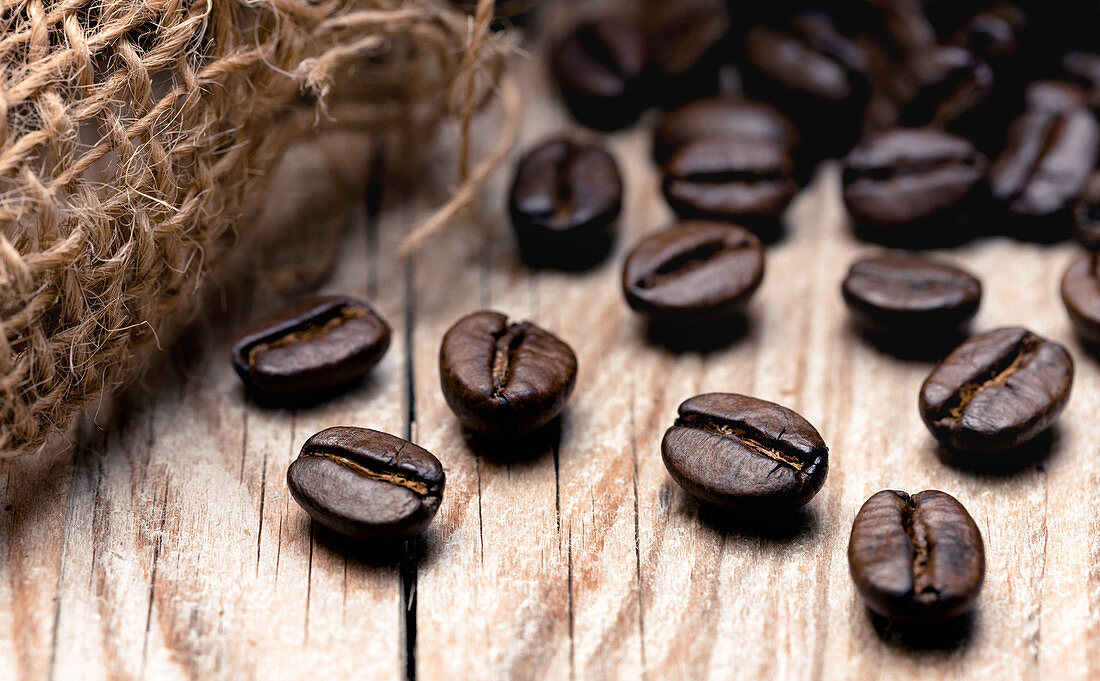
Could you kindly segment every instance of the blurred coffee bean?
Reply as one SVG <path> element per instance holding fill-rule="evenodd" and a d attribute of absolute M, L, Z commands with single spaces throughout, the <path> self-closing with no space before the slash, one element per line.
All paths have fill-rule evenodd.
<path fill-rule="evenodd" d="M 912 55 L 923 53 L 939 43 L 937 31 L 920 0 L 868 0 L 875 13 L 876 24 L 874 31 L 879 42 L 893 63 L 903 65 L 908 63 Z"/>
<path fill-rule="evenodd" d="M 842 285 L 842 294 L 849 309 L 865 327 L 891 333 L 915 333 L 924 338 L 947 334 L 963 326 L 976 314 L 981 301 L 982 289 L 978 279 L 960 268 L 923 258 L 908 256 L 887 255 L 862 259 L 852 265 Z"/>
<path fill-rule="evenodd" d="M 904 126 L 933 126 L 961 132 L 986 132 L 983 128 L 988 123 L 983 118 L 983 108 L 991 99 L 994 85 L 993 72 L 987 63 L 976 58 L 964 47 L 936 46 L 911 56 L 908 72 L 913 80 L 913 95 L 900 108 L 898 122 Z"/>
<path fill-rule="evenodd" d="M 820 13 L 804 13 L 793 18 L 787 27 L 780 29 L 761 25 L 750 30 L 746 37 L 742 75 L 745 91 L 748 95 L 773 102 L 795 121 L 806 134 L 805 143 L 817 146 L 821 155 L 841 154 L 849 148 L 858 137 L 863 111 L 870 92 L 866 54 L 860 46 L 839 32 L 828 17 Z"/>
<path fill-rule="evenodd" d="M 951 44 L 968 49 L 977 58 L 991 65 L 999 77 L 1001 68 L 1010 68 L 1017 65 L 1027 48 L 1027 14 L 1020 6 L 1008 3 L 998 3 L 985 8 L 967 21 L 952 37 Z"/>
<path fill-rule="evenodd" d="M 608 20 L 603 20 L 579 25 L 551 54 L 551 64 L 566 104 L 578 121 L 599 130 L 614 130 L 633 123 L 645 107 L 642 78 L 645 70 L 645 41 L 640 31 L 634 25 Z"/>
<path fill-rule="evenodd" d="M 1083 191 L 1100 153 L 1100 126 L 1091 111 L 1085 106 L 1082 91 L 1071 84 L 1053 81 L 1037 81 L 1028 87 L 1025 111 L 1011 124 L 1004 149 L 990 167 L 990 184 L 993 197 L 1002 210 L 1005 232 L 1019 238 L 1047 242 L 1068 238 L 1073 232 L 1073 207 Z"/>
<path fill-rule="evenodd" d="M 1100 250 L 1100 171 L 1094 171 L 1083 193 L 1079 198 L 1074 208 L 1075 234 L 1078 241 L 1087 248 L 1094 251 Z"/>
<path fill-rule="evenodd" d="M 685 221 L 645 239 L 632 251 L 625 261 L 622 280 L 623 290 L 629 306 L 655 320 L 676 323 L 701 324 L 728 317 L 738 312 L 759 287 L 764 275 L 764 251 L 759 239 L 746 229 L 731 224 L 702 221 Z"/>
<path fill-rule="evenodd" d="M 664 107 L 672 107 L 717 92 L 719 84 L 719 70 L 727 58 L 727 38 L 732 23 L 726 0 L 647 0 L 642 5 L 641 20 L 646 36 L 646 50 L 649 64 L 648 97 L 650 101 Z"/>
<path fill-rule="evenodd" d="M 1070 318 L 1078 334 L 1085 340 L 1092 343 L 1100 343 L 1100 257 L 1095 251 L 1077 256 L 1070 265 L 1065 273 L 1061 283 L 1061 295 Z"/>
<path fill-rule="evenodd" d="M 509 210 L 524 260 L 533 266 L 581 269 L 594 265 L 606 256 L 614 240 L 613 224 L 620 212 L 623 189 L 618 168 L 613 158 L 599 146 L 578 143 L 565 139 L 554 139 L 540 145 L 525 156 L 518 165 L 509 197 Z"/>
<path fill-rule="evenodd" d="M 801 135 L 790 119 L 770 103 L 730 96 L 715 96 L 690 102 L 666 114 L 655 131 L 653 153 L 658 164 L 664 165 L 675 151 L 689 142 L 702 137 L 728 137 L 775 142 L 792 151 L 798 147 Z"/>
<path fill-rule="evenodd" d="M 862 238 L 886 244 L 917 247 L 936 244 L 942 240 L 955 241 L 965 239 L 965 220 L 978 202 L 983 191 L 987 160 L 969 141 L 956 135 L 930 128 L 916 129 L 900 128 L 873 136 L 863 141 L 845 157 L 842 177 L 844 202 L 854 221 L 858 233 Z"/>
<path fill-rule="evenodd" d="M 1100 117 L 1100 53 L 1092 52 L 1076 51 L 1065 54 L 1061 60 L 1061 67 L 1067 76 L 1084 89 L 1086 96 L 1086 104 Z"/>
<path fill-rule="evenodd" d="M 762 140 L 747 140 L 735 138 L 700 138 L 683 146 L 672 155 L 665 167 L 663 191 L 672 209 L 680 216 L 686 218 L 713 218 L 742 223 L 768 240 L 774 233 L 781 215 L 798 191 L 798 185 L 794 177 L 794 163 L 788 151 L 779 143 Z"/>

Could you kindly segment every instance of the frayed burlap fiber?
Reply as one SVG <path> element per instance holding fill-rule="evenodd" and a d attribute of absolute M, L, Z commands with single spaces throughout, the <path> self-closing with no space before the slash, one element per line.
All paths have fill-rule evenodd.
<path fill-rule="evenodd" d="M 259 237 L 247 210 L 283 149 L 303 132 L 331 125 L 400 130 L 421 141 L 448 112 L 465 114 L 486 97 L 503 64 L 501 39 L 467 16 L 428 0 L 307 3 L 303 0 L 0 0 L 0 453 L 31 452 L 62 431 L 82 407 L 130 377 L 139 351 L 189 315 L 197 301 L 201 282 L 217 270 L 226 253 Z"/>

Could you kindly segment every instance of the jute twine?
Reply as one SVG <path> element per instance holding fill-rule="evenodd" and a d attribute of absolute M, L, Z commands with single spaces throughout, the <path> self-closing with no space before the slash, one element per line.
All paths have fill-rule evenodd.
<path fill-rule="evenodd" d="M 382 131 L 399 128 L 421 141 L 448 114 L 457 114 L 467 131 L 474 111 L 495 92 L 503 71 L 505 39 L 488 30 L 493 2 L 480 0 L 474 18 L 428 0 L 43 0 L 0 0 L 0 454 L 35 451 L 63 430 L 84 406 L 132 376 L 139 351 L 192 314 L 202 282 L 216 274 L 228 251 L 262 237 L 247 216 L 280 153 L 306 130 L 335 125 Z M 470 171 L 469 149 L 463 146 L 464 181 L 452 201 L 410 238 L 406 251 L 415 248 L 474 198 L 478 184 L 506 151 L 499 148 Z M 515 96 L 506 85 L 505 99 L 514 110 Z"/>

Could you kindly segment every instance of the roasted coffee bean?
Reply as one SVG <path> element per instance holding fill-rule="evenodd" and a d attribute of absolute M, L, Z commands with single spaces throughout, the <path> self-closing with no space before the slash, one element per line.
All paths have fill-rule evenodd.
<path fill-rule="evenodd" d="M 1093 173 L 1084 191 L 1077 201 L 1074 211 L 1076 238 L 1082 245 L 1091 250 L 1100 250 L 1100 171 Z"/>
<path fill-rule="evenodd" d="M 974 57 L 969 50 L 959 47 L 938 45 L 914 56 L 908 71 L 913 83 L 913 93 L 900 109 L 898 121 L 903 126 L 933 126 L 959 132 L 981 131 L 983 107 L 991 100 L 994 88 L 994 74 L 987 63 Z"/>
<path fill-rule="evenodd" d="M 1076 83 L 1084 90 L 1087 104 L 1096 114 L 1100 116 L 1100 53 L 1075 51 L 1065 54 L 1061 61 L 1061 66 L 1067 76 Z"/>
<path fill-rule="evenodd" d="M 1007 451 L 1022 445 L 1054 424 L 1068 400 L 1072 386 L 1074 367 L 1072 358 L 1064 347 L 1022 328 L 1002 328 L 968 339 L 957 348 L 933 370 L 923 384 L 920 394 L 920 413 L 926 425 L 945 448 L 956 452 L 985 454 Z"/>
<path fill-rule="evenodd" d="M 984 544 L 979 529 L 965 508 L 953 497 L 941 491 L 927 490 L 911 496 L 903 491 L 887 490 L 873 495 L 862 507 L 854 520 L 848 550 L 849 568 L 859 596 L 869 609 L 889 619 L 906 622 L 927 622 L 954 618 L 971 609 L 980 592 L 985 572 Z"/>
<path fill-rule="evenodd" d="M 924 0 L 871 0 L 871 5 L 876 15 L 877 24 L 874 28 L 878 41 L 895 63 L 907 64 L 911 56 L 925 51 L 939 42 L 935 27 L 924 7 Z"/>
<path fill-rule="evenodd" d="M 801 416 L 783 406 L 743 395 L 723 393 L 708 393 L 691 398 L 680 404 L 677 421 L 666 431 L 662 443 L 662 457 L 670 475 L 685 491 L 702 501 L 721 508 L 743 511 L 760 510 L 791 511 L 807 503 L 822 488 L 828 473 L 828 449 L 817 430 Z"/>
<path fill-rule="evenodd" d="M 642 34 L 635 26 L 608 20 L 603 20 L 580 25 L 553 51 L 551 63 L 565 102 L 578 121 L 593 128 L 604 130 L 613 130 L 632 124 L 644 108 L 642 80 L 645 69 L 645 42 Z"/>
<path fill-rule="evenodd" d="M 794 163 L 788 151 L 777 142 L 731 138 L 701 138 L 685 145 L 672 155 L 665 167 L 663 191 L 672 209 L 680 216 L 686 218 L 713 218 L 738 222 L 761 234 L 769 232 L 798 191 L 798 185 L 794 176 Z"/>
<path fill-rule="evenodd" d="M 760 285 L 764 272 L 764 253 L 760 240 L 749 231 L 735 225 L 702 221 L 687 221 L 650 237 L 637 246 L 626 259 L 622 279 L 623 290 L 630 307 L 656 320 L 675 322 L 704 323 L 727 317 L 739 311 Z"/>
<path fill-rule="evenodd" d="M 325 429 L 309 438 L 287 472 L 287 482 L 293 498 L 318 523 L 348 537 L 361 540 L 382 540 L 413 537 L 423 532 L 436 514 L 441 502 L 445 484 L 445 473 L 438 459 L 419 446 L 389 434 L 364 428 L 342 426 Z"/>
<path fill-rule="evenodd" d="M 1061 295 L 1070 318 L 1081 337 L 1090 343 L 1100 343 L 1100 257 L 1095 251 L 1080 255 L 1072 261 L 1062 280 L 1061 287 Z"/>
<path fill-rule="evenodd" d="M 620 212 L 623 188 L 618 168 L 613 158 L 600 147 L 556 138 L 541 145 L 520 160 L 510 193 L 509 210 L 524 259 L 531 265 L 574 269 L 594 265 L 607 254 L 614 240 L 613 223 Z"/>
<path fill-rule="evenodd" d="M 693 101 L 666 114 L 655 131 L 653 152 L 656 161 L 661 165 L 665 164 L 674 152 L 689 142 L 705 137 L 720 137 L 770 141 L 781 145 L 786 149 L 792 151 L 797 148 L 800 138 L 800 133 L 791 121 L 774 106 L 766 102 L 723 95 Z"/>
<path fill-rule="evenodd" d="M 1081 91 L 1072 85 L 1051 81 L 1038 81 L 1028 87 L 1026 110 L 1011 124 L 1005 148 L 990 167 L 990 184 L 994 198 L 1002 209 L 1007 233 L 1020 238 L 1047 242 L 1068 238 L 1073 230 L 1073 206 L 1085 187 L 1100 154 L 1100 126 L 1091 111 L 1085 107 Z"/>
<path fill-rule="evenodd" d="M 744 64 L 742 70 L 745 92 L 750 96 L 774 102 L 807 133 L 807 141 L 820 145 L 819 154 L 824 155 L 842 154 L 857 140 L 863 110 L 870 92 L 866 54 L 859 45 L 839 33 L 827 16 L 819 13 L 803 13 L 793 18 L 785 31 L 763 25 L 751 29 L 746 36 Z"/>
<path fill-rule="evenodd" d="M 843 199 L 862 238 L 889 244 L 905 245 L 958 236 L 965 220 L 983 190 L 987 159 L 965 138 L 934 129 L 907 129 L 901 128 L 877 134 L 862 142 L 845 157 L 843 168 Z"/>
<path fill-rule="evenodd" d="M 326 296 L 300 300 L 253 324 L 240 335 L 232 350 L 234 368 L 249 389 L 258 395 L 272 397 L 315 394 L 337 389 L 363 378 L 385 353 L 390 344 L 391 332 L 386 322 L 366 304 L 343 296 Z"/>
<path fill-rule="evenodd" d="M 1005 68 L 1010 68 L 1019 63 L 1028 45 L 1028 27 L 1027 14 L 1024 9 L 1017 5 L 1008 3 L 998 3 L 985 8 L 976 14 L 957 30 L 951 41 L 953 45 L 966 48 L 976 57 L 990 64 L 999 76 Z"/>
<path fill-rule="evenodd" d="M 510 323 L 505 315 L 491 311 L 480 311 L 464 317 L 449 330 L 443 339 L 440 356 L 440 369 L 442 388 L 446 401 L 465 427 L 484 434 L 514 436 L 530 433 L 544 426 L 561 412 L 576 383 L 577 359 L 571 348 L 553 334 L 529 322 Z"/>
<path fill-rule="evenodd" d="M 731 22 L 728 5 L 724 0 L 648 0 L 643 3 L 641 19 L 646 35 L 646 48 L 649 64 L 647 86 L 651 100 L 663 107 L 671 107 L 717 92 L 719 84 L 719 70 L 725 60 L 725 45 Z"/>
<path fill-rule="evenodd" d="M 950 332 L 967 323 L 976 313 L 980 304 L 982 291 L 980 281 L 963 269 L 921 258 L 896 256 L 884 256 L 860 260 L 852 265 L 842 286 L 844 300 L 857 319 L 870 328 L 890 332 L 918 332 L 925 336 Z"/>

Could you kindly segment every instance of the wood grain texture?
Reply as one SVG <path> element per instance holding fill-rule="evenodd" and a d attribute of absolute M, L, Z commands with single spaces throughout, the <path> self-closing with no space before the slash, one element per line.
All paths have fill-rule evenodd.
<path fill-rule="evenodd" d="M 529 270 L 519 263 L 503 207 L 508 175 L 502 172 L 468 225 L 442 236 L 406 264 L 393 257 L 407 226 L 446 193 L 453 159 L 442 155 L 413 170 L 414 184 L 382 183 L 380 209 L 354 214 L 338 266 L 323 289 L 369 299 L 395 329 L 390 351 L 365 384 L 329 403 L 295 411 L 263 408 L 247 401 L 226 354 L 235 324 L 278 303 L 261 293 L 229 296 L 222 312 L 205 317 L 113 410 L 89 414 L 70 452 L 0 463 L 0 679 L 731 679 L 1087 679 L 1100 677 L 1100 520 L 1094 510 L 1100 486 L 1100 370 L 1072 333 L 1056 290 L 1074 248 L 987 240 L 941 254 L 979 274 L 986 293 L 974 330 L 1019 323 L 1070 346 L 1078 366 L 1075 392 L 1048 448 L 1015 472 L 982 475 L 945 464 L 916 412 L 918 386 L 933 364 L 887 354 L 851 328 L 838 289 L 851 259 L 876 249 L 853 239 L 839 200 L 838 169 L 827 165 L 790 210 L 787 239 L 769 249 L 765 283 L 726 342 L 682 351 L 668 350 L 625 306 L 619 284 L 622 255 L 633 243 L 671 222 L 649 154 L 652 119 L 605 139 L 623 169 L 628 192 L 616 253 L 593 272 L 573 274 Z M 854 595 L 845 557 L 851 521 L 866 497 L 883 488 L 942 489 L 958 497 L 976 519 L 986 541 L 989 573 L 978 607 L 961 636 L 936 646 L 876 625 Z M 701 508 L 671 482 L 660 459 L 659 442 L 683 398 L 711 390 L 742 392 L 786 404 L 815 424 L 831 447 L 831 471 L 824 489 L 798 518 L 739 525 Z M 286 492 L 285 469 L 309 434 L 338 424 L 362 425 L 409 437 L 441 458 L 448 477 L 444 504 L 428 533 L 402 550 L 381 555 L 346 546 L 312 525 Z M 439 391 L 438 352 L 441 335 L 459 316 L 485 306 L 536 321 L 571 343 L 580 361 L 578 388 L 558 429 L 521 447 L 491 446 L 463 434 Z M 539 60 L 516 60 L 528 103 L 517 154 L 554 132 L 590 135 L 573 124 L 556 100 Z"/>

